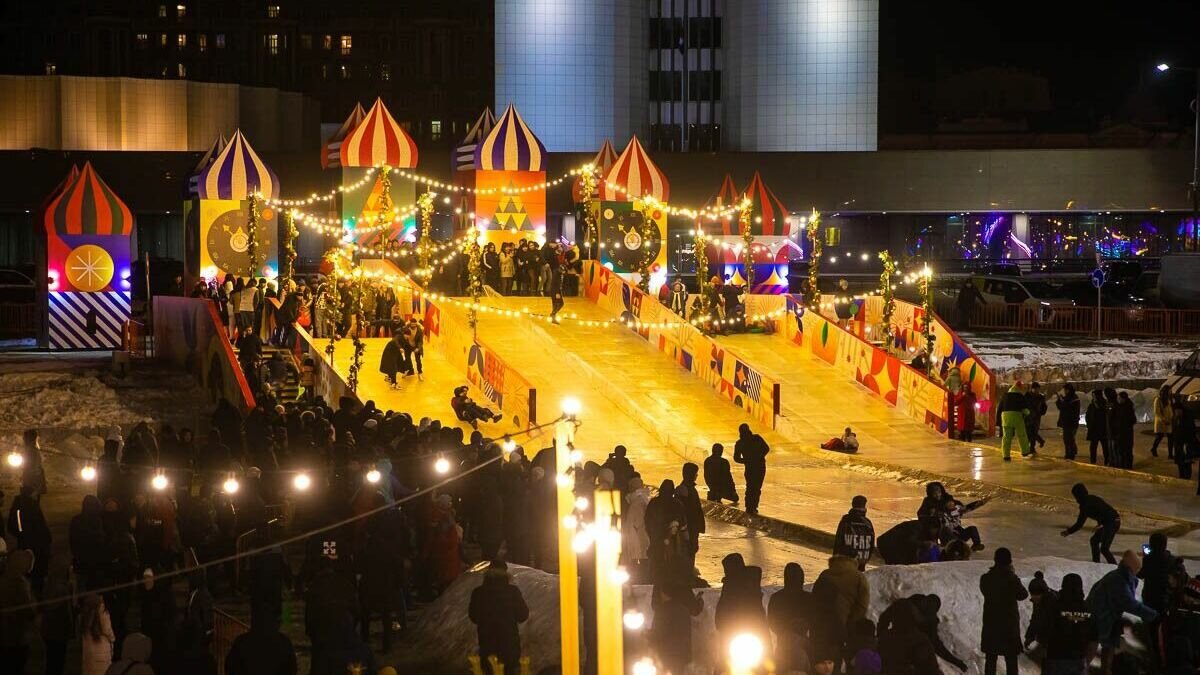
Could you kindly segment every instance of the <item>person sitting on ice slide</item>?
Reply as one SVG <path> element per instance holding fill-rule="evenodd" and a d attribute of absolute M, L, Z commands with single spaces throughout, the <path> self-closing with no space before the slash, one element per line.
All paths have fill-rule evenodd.
<path fill-rule="evenodd" d="M 849 454 L 854 454 L 858 451 L 859 443 L 856 434 L 852 431 L 850 427 L 846 427 L 843 436 L 832 438 L 821 445 L 822 449 Z"/>
<path fill-rule="evenodd" d="M 1001 398 L 998 410 L 1002 427 L 1002 439 L 1001 443 L 1004 461 L 1011 461 L 1011 449 L 1014 437 L 1018 443 L 1022 457 L 1029 457 L 1037 454 L 1032 448 L 1026 430 L 1026 419 L 1030 414 L 1027 400 L 1022 382 L 1017 381 Z"/>
<path fill-rule="evenodd" d="M 454 395 L 450 403 L 458 419 L 468 423 L 473 427 L 477 427 L 479 420 L 498 422 L 502 419 L 502 414 L 493 412 L 486 408 L 475 403 L 468 395 L 468 386 L 459 386 L 454 389 Z"/>
<path fill-rule="evenodd" d="M 976 552 L 984 550 L 979 531 L 976 526 L 970 526 L 964 527 L 961 520 L 963 516 L 987 503 L 991 498 L 989 497 L 966 504 L 953 498 L 948 498 L 943 508 L 943 541 L 956 540 L 971 543 L 971 550 Z"/>

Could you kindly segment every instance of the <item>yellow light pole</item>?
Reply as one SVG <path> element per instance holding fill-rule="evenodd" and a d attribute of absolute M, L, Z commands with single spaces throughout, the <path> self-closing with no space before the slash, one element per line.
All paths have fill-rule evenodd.
<path fill-rule="evenodd" d="M 579 616 L 579 587 L 576 556 L 574 545 L 576 536 L 575 497 L 573 492 L 574 478 L 573 472 L 577 464 L 573 443 L 577 416 L 580 409 L 579 400 L 570 397 L 562 402 L 563 416 L 555 428 L 556 452 L 556 479 L 558 530 L 561 648 L 561 674 L 566 675 L 580 675 Z"/>
<path fill-rule="evenodd" d="M 629 580 L 629 574 L 619 563 L 622 543 L 619 522 L 621 498 L 618 490 L 596 490 L 594 496 L 595 530 L 595 541 L 597 653 L 596 658 L 598 675 L 624 675 L 623 648 L 623 587 Z"/>

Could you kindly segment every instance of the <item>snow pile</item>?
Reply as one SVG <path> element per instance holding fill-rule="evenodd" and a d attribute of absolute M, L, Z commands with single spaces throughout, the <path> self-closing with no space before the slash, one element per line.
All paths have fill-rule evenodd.
<path fill-rule="evenodd" d="M 1017 380 L 1049 382 L 1093 382 L 1142 379 L 1165 379 L 1195 347 L 1189 344 L 1133 339 L 1089 339 L 1076 336 L 1042 337 L 1013 334 L 988 335 L 967 332 L 961 336 L 1004 386 Z"/>
<path fill-rule="evenodd" d="M 942 602 L 940 635 L 950 650 L 969 664 L 968 675 L 982 674 L 983 658 L 979 651 L 982 610 L 979 577 L 993 565 L 989 560 L 910 566 L 886 566 L 868 570 L 867 577 L 871 585 L 870 618 L 875 619 L 892 601 L 918 593 L 940 595 Z M 466 616 L 470 594 L 482 581 L 482 571 L 465 574 L 425 611 L 399 651 L 429 670 L 438 667 L 448 670 L 465 663 L 466 655 L 477 652 L 476 629 Z M 531 657 L 533 672 L 559 661 L 558 576 L 528 568 L 509 566 L 515 583 L 521 588 L 530 609 L 530 620 L 521 626 L 522 652 Z M 1018 559 L 1014 568 L 1026 585 L 1037 571 L 1042 571 L 1051 589 L 1060 587 L 1063 576 L 1071 572 L 1081 575 L 1086 591 L 1113 566 L 1052 557 Z M 714 612 L 721 589 L 699 589 L 705 609 L 693 622 L 694 673 L 709 673 L 722 654 L 723 645 L 714 628 Z M 653 623 L 649 586 L 635 586 L 626 598 L 626 610 L 636 607 L 647 616 L 647 628 Z M 1020 604 L 1023 632 L 1033 610 L 1030 602 Z M 1021 673 L 1040 673 L 1040 668 L 1023 657 Z M 764 603 L 779 586 L 764 587 Z M 627 651 L 634 647 L 635 639 L 627 632 Z M 806 570 L 808 578 L 814 580 L 821 570 Z M 943 664 L 944 672 L 955 672 L 950 664 Z"/>

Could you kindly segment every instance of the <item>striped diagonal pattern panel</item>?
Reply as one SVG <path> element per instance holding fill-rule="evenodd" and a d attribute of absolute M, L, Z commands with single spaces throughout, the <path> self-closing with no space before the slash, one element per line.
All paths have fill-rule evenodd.
<path fill-rule="evenodd" d="M 126 291 L 93 293 L 75 292 L 50 292 L 49 297 L 49 345 L 51 350 L 117 349 L 121 347 L 123 325 L 130 317 L 131 293 Z"/>

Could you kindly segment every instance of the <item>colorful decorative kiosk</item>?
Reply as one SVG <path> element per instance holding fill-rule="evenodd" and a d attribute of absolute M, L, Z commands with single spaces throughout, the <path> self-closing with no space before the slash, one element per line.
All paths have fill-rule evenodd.
<path fill-rule="evenodd" d="M 625 278 L 637 277 L 643 264 L 650 273 L 649 288 L 654 293 L 665 280 L 667 265 L 667 212 L 665 205 L 669 199 L 670 184 L 665 175 L 650 158 L 635 135 L 599 183 L 599 258 L 602 264 Z"/>
<path fill-rule="evenodd" d="M 500 243 L 526 238 L 544 240 L 546 217 L 545 169 L 546 148 L 520 116 L 511 103 L 475 150 L 474 172 L 475 200 L 471 210 L 476 214 L 474 225 L 482 231 L 485 241 Z"/>
<path fill-rule="evenodd" d="M 394 169 L 407 170 L 416 169 L 418 162 L 418 148 L 414 141 L 393 117 L 379 97 L 359 123 L 346 135 L 339 148 L 339 163 L 342 170 L 342 185 L 351 185 L 362 181 L 371 170 L 386 166 Z M 354 241 L 360 245 L 407 236 L 415 226 L 415 217 L 411 215 L 397 219 L 392 215 L 393 224 L 385 228 L 374 227 L 389 217 L 382 212 L 398 208 L 402 211 L 411 210 L 416 200 L 416 185 L 414 180 L 394 175 L 385 177 L 380 169 L 372 182 L 370 190 L 354 190 L 341 193 L 340 214 L 344 225 L 352 231 L 360 226 L 371 228 L 352 235 Z"/>
<path fill-rule="evenodd" d="M 743 194 L 734 191 L 732 178 L 727 174 L 717 195 L 711 203 L 718 208 L 726 208 L 735 204 L 744 196 L 751 200 L 750 218 L 751 252 L 755 275 L 752 293 L 780 294 L 788 292 L 788 264 L 790 260 L 802 258 L 803 252 L 799 242 L 802 235 L 799 219 L 792 220 L 786 207 L 756 171 Z M 745 238 L 737 213 L 721 219 L 722 234 L 714 236 L 707 250 L 712 271 L 729 282 L 739 285 L 746 284 L 745 263 Z"/>
<path fill-rule="evenodd" d="M 131 237 L 134 221 L 131 211 L 101 178 L 89 162 L 80 170 L 72 169 L 71 173 L 45 206 L 42 217 L 47 239 L 47 345 L 51 350 L 116 349 L 121 347 L 123 326 L 130 316 L 131 302 L 130 266 L 131 262 Z"/>
<path fill-rule="evenodd" d="M 190 279 L 202 278 L 209 280 L 231 274 L 241 277 L 258 276 L 275 278 L 278 268 L 278 211 L 254 197 L 257 192 L 267 199 L 277 197 L 280 191 L 278 178 L 259 157 L 239 129 L 233 134 L 228 143 L 197 176 L 197 199 L 186 206 L 188 231 L 185 266 Z"/>

